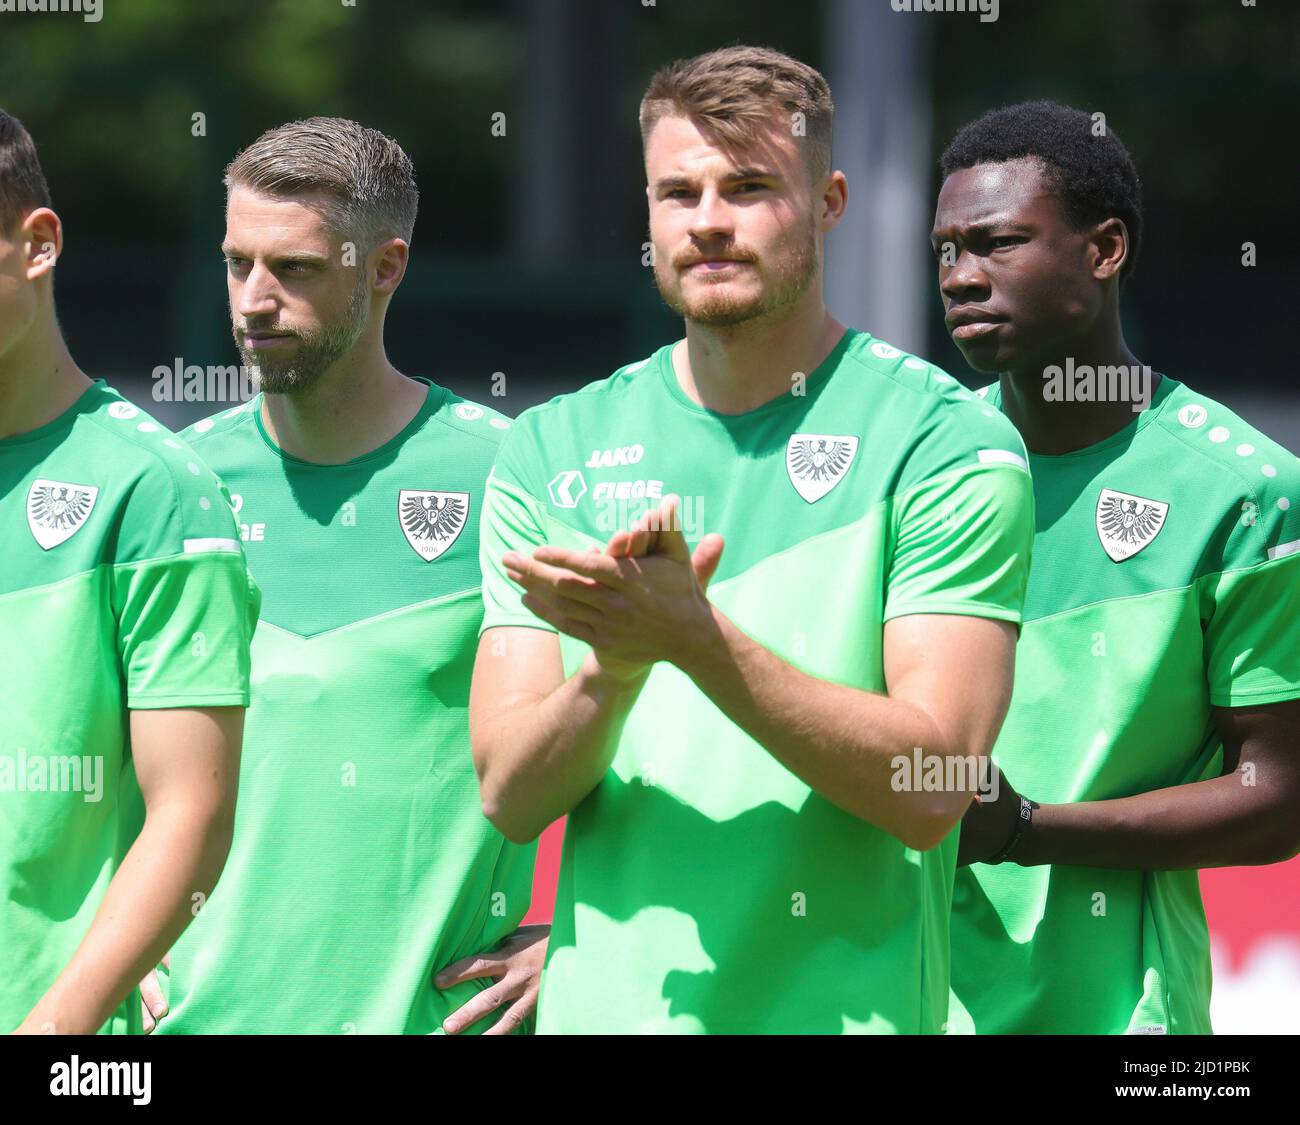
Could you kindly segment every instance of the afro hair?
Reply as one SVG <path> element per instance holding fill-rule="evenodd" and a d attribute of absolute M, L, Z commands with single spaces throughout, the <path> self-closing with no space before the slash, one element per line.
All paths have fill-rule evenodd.
<path fill-rule="evenodd" d="M 1124 221 L 1129 237 L 1129 253 L 1120 277 L 1127 279 L 1135 268 L 1141 243 L 1143 223 L 1140 179 L 1132 158 L 1118 136 L 1106 128 L 1098 135 L 1092 115 L 1051 101 L 1039 100 L 1005 106 L 988 112 L 961 128 L 942 153 L 939 165 L 944 176 L 979 164 L 996 163 L 1031 157 L 1041 161 L 1048 184 L 1062 200 L 1069 221 L 1078 229 L 1114 217 Z"/>

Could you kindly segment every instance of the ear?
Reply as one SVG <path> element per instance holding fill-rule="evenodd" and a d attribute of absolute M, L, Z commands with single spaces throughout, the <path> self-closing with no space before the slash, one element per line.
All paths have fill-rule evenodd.
<path fill-rule="evenodd" d="M 820 193 L 820 212 L 818 225 L 821 232 L 826 233 L 833 229 L 843 218 L 847 208 L 848 194 L 847 179 L 841 171 L 834 171 L 822 181 Z"/>
<path fill-rule="evenodd" d="M 34 281 L 51 273 L 61 252 L 63 238 L 61 221 L 56 213 L 48 208 L 42 207 L 30 212 L 21 226 L 18 241 L 26 246 L 26 273 L 29 281 Z"/>
<path fill-rule="evenodd" d="M 374 252 L 374 261 L 375 291 L 380 295 L 391 296 L 400 284 L 404 276 L 409 260 L 409 244 L 401 238 L 392 238 L 379 245 Z"/>
<path fill-rule="evenodd" d="M 1118 277 L 1129 255 L 1129 235 L 1126 225 L 1120 218 L 1110 218 L 1094 227 L 1089 237 L 1089 259 L 1093 276 L 1098 280 L 1108 280 L 1113 277 Z"/>

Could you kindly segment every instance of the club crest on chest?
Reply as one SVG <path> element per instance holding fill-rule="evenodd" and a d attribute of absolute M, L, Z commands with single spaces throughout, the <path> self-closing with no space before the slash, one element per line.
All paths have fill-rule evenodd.
<path fill-rule="evenodd" d="M 400 489 L 398 504 L 398 518 L 403 533 L 410 546 L 427 562 L 432 561 L 446 552 L 459 537 L 468 521 L 470 502 L 469 493 L 429 490 Z"/>
<path fill-rule="evenodd" d="M 858 451 L 859 438 L 851 435 L 795 434 L 788 439 L 786 454 L 786 467 L 791 482 L 800 496 L 809 503 L 817 502 L 839 484 L 849 469 Z"/>
<path fill-rule="evenodd" d="M 47 551 L 65 542 L 84 526 L 94 507 L 99 493 L 98 487 L 37 478 L 29 489 L 26 508 L 29 527 L 37 543 Z"/>
<path fill-rule="evenodd" d="M 1142 551 L 1153 542 L 1165 525 L 1170 504 L 1104 487 L 1099 497 L 1096 510 L 1096 527 L 1103 549 L 1114 562 L 1122 562 Z"/>

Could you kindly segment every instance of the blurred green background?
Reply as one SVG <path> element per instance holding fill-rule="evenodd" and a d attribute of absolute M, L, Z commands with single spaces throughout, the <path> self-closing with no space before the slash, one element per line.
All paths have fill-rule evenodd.
<path fill-rule="evenodd" d="M 831 306 L 844 317 L 977 383 L 943 333 L 927 238 L 938 150 L 959 124 L 994 104 L 1044 95 L 1102 112 L 1132 150 L 1146 183 L 1148 241 L 1126 301 L 1131 339 L 1143 361 L 1221 397 L 1297 449 L 1300 426 L 1290 355 L 1299 227 L 1296 140 L 1300 133 L 1300 4 L 1287 0 L 1103 0 L 1003 0 L 994 24 L 967 13 L 894 13 L 887 0 L 356 0 L 103 1 L 103 19 L 90 24 L 73 14 L 0 14 L 0 105 L 23 119 L 36 138 L 68 237 L 58 276 L 61 319 L 81 364 L 145 400 L 156 365 L 238 363 L 229 333 L 219 244 L 223 227 L 221 171 L 237 149 L 274 124 L 314 114 L 349 115 L 395 136 L 416 161 L 422 196 L 411 270 L 389 318 L 390 353 L 398 365 L 487 400 L 494 371 L 507 372 L 509 395 L 491 403 L 509 413 L 604 375 L 680 334 L 641 262 L 646 217 L 635 108 L 652 70 L 671 58 L 738 41 L 778 46 L 826 70 L 840 105 L 838 148 L 860 172 L 849 176 L 859 223 L 832 236 Z M 168 422 L 183 424 L 217 407 L 149 405 Z M 1258 266 L 1241 265 L 1243 242 L 1258 244 Z M 492 136 L 492 114 L 506 114 L 506 137 Z M 195 113 L 204 114 L 206 136 L 192 135 Z"/>

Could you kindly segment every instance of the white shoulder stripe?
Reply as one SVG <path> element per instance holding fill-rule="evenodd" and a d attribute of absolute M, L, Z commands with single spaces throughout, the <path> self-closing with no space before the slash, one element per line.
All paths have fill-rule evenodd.
<path fill-rule="evenodd" d="M 183 540 L 184 554 L 190 554 L 210 552 L 219 552 L 238 553 L 242 550 L 238 540 L 229 538 L 198 538 Z"/>
<path fill-rule="evenodd" d="M 1268 558 L 1270 561 L 1294 554 L 1300 553 L 1300 540 L 1285 543 L 1269 549 L 1268 554 Z"/>
<path fill-rule="evenodd" d="M 1030 470 L 1025 458 L 1013 452 L 1004 450 L 991 450 L 985 449 L 977 451 L 980 463 L 993 464 L 1008 464 L 1016 466 L 1027 472 Z"/>

